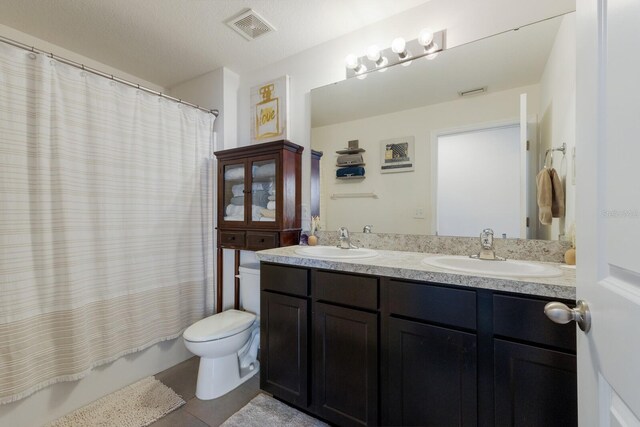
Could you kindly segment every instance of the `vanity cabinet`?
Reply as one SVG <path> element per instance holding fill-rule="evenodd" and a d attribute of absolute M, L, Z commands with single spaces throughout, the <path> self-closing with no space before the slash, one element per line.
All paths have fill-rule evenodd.
<path fill-rule="evenodd" d="M 543 313 L 544 306 L 549 300 L 538 298 L 493 294 L 493 327 L 495 418 L 495 426 L 577 426 L 576 334 L 574 324 L 560 325 L 550 322 Z M 574 305 L 566 300 L 567 305 Z"/>
<path fill-rule="evenodd" d="M 261 387 L 275 396 L 336 425 L 471 426 L 577 426 L 577 391 L 574 325 L 558 325 L 547 319 L 543 312 L 547 298 L 459 286 L 266 263 L 261 262 L 262 312 Z"/>
<path fill-rule="evenodd" d="M 309 403 L 310 393 L 309 386 L 310 366 L 309 362 L 310 344 L 310 326 L 308 270 L 297 268 L 261 264 L 261 313 L 260 320 L 261 324 L 260 357 L 261 366 L 260 377 L 260 388 L 300 408 L 306 408 Z"/>
<path fill-rule="evenodd" d="M 379 315 L 378 310 L 378 278 L 367 276 L 321 271 L 314 271 L 312 275 L 313 317 L 314 409 L 319 416 L 337 425 L 344 426 L 379 425 L 378 408 L 379 387 L 378 374 L 379 363 L 378 358 Z"/>
<path fill-rule="evenodd" d="M 386 385 L 383 395 L 384 425 L 421 426 L 425 425 L 438 426 L 452 425 L 461 426 L 478 426 L 478 403 L 477 399 L 478 379 L 476 321 L 476 295 L 474 291 L 435 286 L 422 283 L 388 279 L 383 281 L 382 291 L 384 302 L 383 330 L 385 335 L 387 360 L 383 370 Z"/>

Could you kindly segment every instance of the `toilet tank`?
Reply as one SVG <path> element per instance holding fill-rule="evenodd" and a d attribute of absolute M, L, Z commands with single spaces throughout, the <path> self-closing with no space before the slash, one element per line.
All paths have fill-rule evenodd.
<path fill-rule="evenodd" d="M 247 264 L 239 266 L 240 292 L 240 306 L 245 310 L 259 316 L 260 312 L 260 271 L 258 262 L 251 264 Z"/>

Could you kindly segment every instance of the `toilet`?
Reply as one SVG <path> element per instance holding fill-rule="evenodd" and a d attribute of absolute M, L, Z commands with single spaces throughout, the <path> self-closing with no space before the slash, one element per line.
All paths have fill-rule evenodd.
<path fill-rule="evenodd" d="M 223 395 L 236 388 L 259 372 L 259 365 L 257 355 L 260 339 L 259 318 L 260 300 L 259 267 L 257 263 L 239 267 L 241 305 L 246 311 L 230 309 L 203 319 L 193 324 L 184 331 L 183 338 L 186 348 L 200 358 L 196 390 L 196 396 L 202 400 L 214 399 Z"/>

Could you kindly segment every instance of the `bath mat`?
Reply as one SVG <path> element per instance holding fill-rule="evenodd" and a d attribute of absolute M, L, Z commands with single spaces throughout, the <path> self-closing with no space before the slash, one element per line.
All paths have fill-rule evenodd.
<path fill-rule="evenodd" d="M 56 420 L 45 427 L 142 427 L 147 426 L 172 411 L 185 404 L 185 401 L 172 390 L 151 376 L 110 394 Z"/>
<path fill-rule="evenodd" d="M 311 427 L 328 427 L 328 425 L 285 404 L 271 397 L 264 394 L 259 394 L 246 405 L 224 422 L 221 427 L 278 427 L 282 426 Z"/>

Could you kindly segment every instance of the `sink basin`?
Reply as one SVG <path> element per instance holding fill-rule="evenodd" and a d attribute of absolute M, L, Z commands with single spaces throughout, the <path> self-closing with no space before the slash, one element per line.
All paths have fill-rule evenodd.
<path fill-rule="evenodd" d="M 332 246 L 305 246 L 295 249 L 296 254 L 325 259 L 358 259 L 369 258 L 377 256 L 378 254 L 375 250 L 363 248 L 353 249 L 343 249 Z"/>
<path fill-rule="evenodd" d="M 562 272 L 558 268 L 549 265 L 512 260 L 500 261 L 493 261 L 474 259 L 467 256 L 438 256 L 424 258 L 422 262 L 428 265 L 460 272 L 483 274 L 495 276 L 520 277 L 554 277 L 561 276 Z"/>

